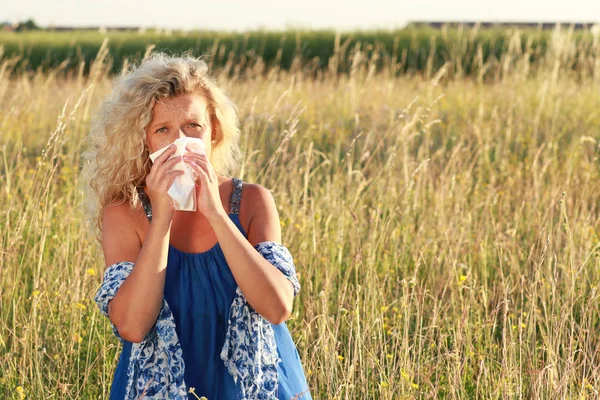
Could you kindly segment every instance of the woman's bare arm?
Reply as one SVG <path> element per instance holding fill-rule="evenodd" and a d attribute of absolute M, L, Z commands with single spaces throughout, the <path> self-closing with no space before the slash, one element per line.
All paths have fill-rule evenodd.
<path fill-rule="evenodd" d="M 257 252 L 254 246 L 263 241 L 270 241 L 281 244 L 281 226 L 275 203 L 271 194 L 267 189 L 257 184 L 244 184 L 244 195 L 246 203 L 252 204 L 253 213 L 248 230 L 246 239 L 228 216 L 222 214 L 212 219 L 211 224 L 220 244 L 227 262 L 238 285 L 250 305 L 267 320 L 274 324 L 279 324 L 287 320 L 292 311 L 294 295 L 293 286 L 284 274 Z"/>
<path fill-rule="evenodd" d="M 155 323 L 160 311 L 163 297 L 169 240 L 170 222 L 154 218 L 150 226 L 143 244 L 140 241 L 135 229 L 134 221 L 128 203 L 117 206 L 113 206 L 106 209 L 103 216 L 103 249 L 107 266 L 122 261 L 130 261 L 135 263 L 132 271 L 122 284 L 108 305 L 109 317 L 123 339 L 132 342 L 141 342 Z"/>
<path fill-rule="evenodd" d="M 141 244 L 135 228 L 135 214 L 127 203 L 107 208 L 103 215 L 103 249 L 107 266 L 122 261 L 134 261 L 134 266 L 130 274 L 121 285 L 108 305 L 109 317 L 123 339 L 133 342 L 141 342 L 156 322 L 162 305 L 167 262 L 171 223 L 174 211 L 172 201 L 167 192 L 176 177 L 185 172 L 172 169 L 179 160 L 176 156 L 168 161 L 168 157 L 177 149 L 172 146 L 156 158 L 149 174 L 146 179 L 147 193 L 152 204 L 153 218 L 143 243 Z"/>

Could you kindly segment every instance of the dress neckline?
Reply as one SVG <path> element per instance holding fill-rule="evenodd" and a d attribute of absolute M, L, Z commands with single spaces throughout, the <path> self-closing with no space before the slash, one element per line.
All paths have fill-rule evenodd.
<path fill-rule="evenodd" d="M 201 256 L 211 252 L 219 246 L 219 242 L 216 243 L 216 244 L 207 250 L 202 252 L 186 252 L 177 248 L 169 243 L 169 248 L 173 250 L 178 253 L 188 256 Z"/>

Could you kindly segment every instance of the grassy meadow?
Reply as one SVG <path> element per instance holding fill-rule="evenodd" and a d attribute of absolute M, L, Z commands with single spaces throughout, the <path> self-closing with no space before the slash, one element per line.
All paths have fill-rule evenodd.
<path fill-rule="evenodd" d="M 597 35 L 586 53 L 579 52 L 572 31 L 553 32 L 549 37 L 548 50 L 533 63 L 531 53 L 515 45 L 498 59 L 472 61 L 478 72 L 467 76 L 457 73 L 460 62 L 452 58 L 439 68 L 408 69 L 400 74 L 394 60 L 375 68 L 375 60 L 358 47 L 344 55 L 334 52 L 321 74 L 307 68 L 255 68 L 243 74 L 234 65 L 215 68 L 215 73 L 240 109 L 244 158 L 236 177 L 271 188 L 281 217 L 283 240 L 293 254 L 302 287 L 288 323 L 302 359 L 314 399 L 435 399 L 598 398 L 600 394 L 600 169 L 600 46 Z M 87 215 L 80 176 L 83 152 L 91 115 L 110 89 L 113 64 L 105 44 L 83 74 L 83 62 L 73 72 L 62 67 L 26 71 L 11 57 L 0 58 L 0 397 L 11 399 L 107 399 L 120 348 L 106 318 L 101 316 L 92 299 L 102 280 L 104 264 L 100 246 L 85 224 Z M 340 63 L 350 66 L 346 72 L 336 69 Z M 521 43 L 518 32 L 510 40 Z"/>

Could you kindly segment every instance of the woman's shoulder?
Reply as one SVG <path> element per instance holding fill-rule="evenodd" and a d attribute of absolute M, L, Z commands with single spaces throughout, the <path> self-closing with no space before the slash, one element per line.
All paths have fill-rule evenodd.
<path fill-rule="evenodd" d="M 269 200 L 273 198 L 270 190 L 263 186 L 259 184 L 246 182 L 244 180 L 242 187 L 243 197 L 250 200 L 248 202 L 254 204 L 255 201 L 260 201 Z"/>
<path fill-rule="evenodd" d="M 140 218 L 143 222 L 143 217 L 145 217 L 145 213 L 141 204 L 134 207 L 127 201 L 113 203 L 106 206 L 102 213 L 103 228 L 105 223 L 114 224 L 121 226 L 130 224 L 134 226 L 138 226 Z"/>
<path fill-rule="evenodd" d="M 143 226 L 145 215 L 141 207 L 132 207 L 129 202 L 111 204 L 105 208 L 102 214 L 102 245 L 105 257 L 106 265 L 110 265 L 117 261 L 135 259 L 141 247 L 140 233 Z"/>
<path fill-rule="evenodd" d="M 271 191 L 260 184 L 243 182 L 242 199 L 240 209 L 240 214 L 244 215 L 248 222 L 247 238 L 253 245 L 266 240 L 281 242 L 281 230 L 279 216 L 274 198 Z"/>
<path fill-rule="evenodd" d="M 275 207 L 275 204 L 273 196 L 270 190 L 260 184 L 254 183 L 243 182 L 242 186 L 240 208 L 240 214 L 244 214 L 248 216 L 250 220 L 255 216 L 264 213 L 272 212 Z"/>

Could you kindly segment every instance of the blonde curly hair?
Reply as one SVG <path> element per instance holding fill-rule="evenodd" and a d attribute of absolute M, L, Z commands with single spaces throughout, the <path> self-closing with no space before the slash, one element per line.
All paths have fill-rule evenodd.
<path fill-rule="evenodd" d="M 228 176 L 238 168 L 241 157 L 239 142 L 240 131 L 236 106 L 209 74 L 206 62 L 201 59 L 186 55 L 180 57 L 159 53 L 154 53 L 142 61 L 140 65 L 117 77 L 110 95 L 103 102 L 92 120 L 88 138 L 88 149 L 84 154 L 84 178 L 88 186 L 88 216 L 95 218 L 97 229 L 102 230 L 101 221 L 104 210 L 111 204 L 121 204 L 127 201 L 135 208 L 139 203 L 137 188 L 145 186 L 145 180 L 151 168 L 145 130 L 152 118 L 152 110 L 157 100 L 185 94 L 200 94 L 207 100 L 209 115 L 215 141 L 212 148 L 210 161 L 217 174 Z"/>

